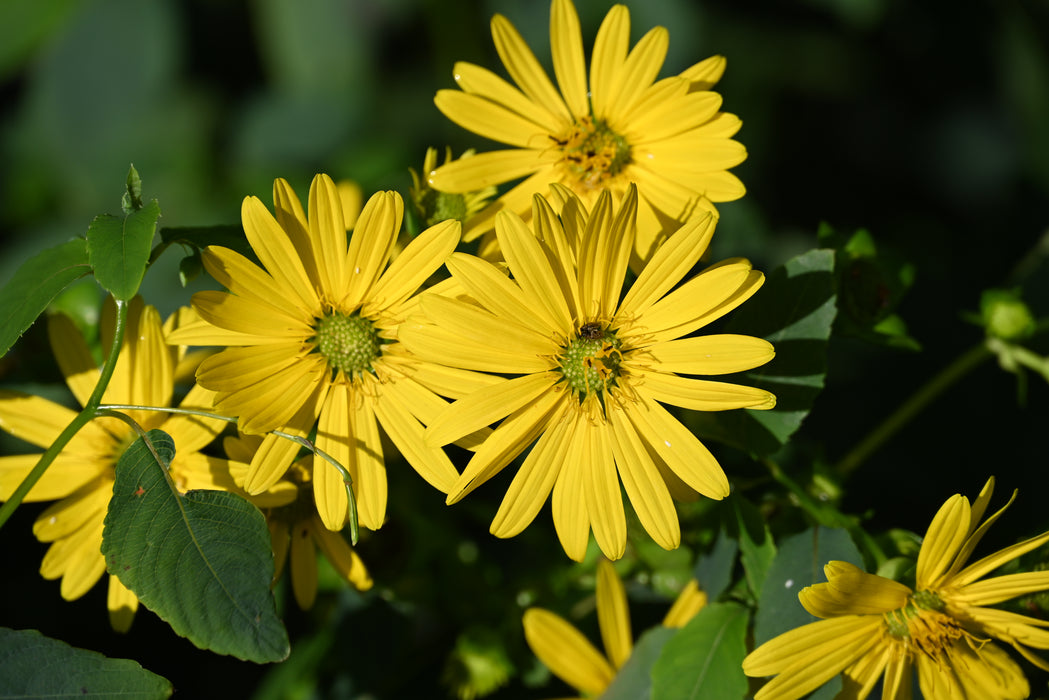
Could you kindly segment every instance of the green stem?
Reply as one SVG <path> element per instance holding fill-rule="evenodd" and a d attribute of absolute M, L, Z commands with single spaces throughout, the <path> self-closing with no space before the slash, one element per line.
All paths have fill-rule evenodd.
<path fill-rule="evenodd" d="M 59 454 L 81 428 L 95 417 L 96 410 L 111 379 L 123 344 L 123 338 L 125 333 L 128 307 L 126 301 L 116 300 L 116 321 L 113 342 L 93 392 L 81 411 L 59 435 L 43 454 L 30 472 L 14 491 L 9 499 L 0 506 L 0 528 L 8 520 Z"/>
<path fill-rule="evenodd" d="M 835 470 L 841 477 L 846 477 L 854 471 L 913 418 L 948 388 L 993 355 L 986 342 L 982 342 L 961 355 L 915 392 L 895 411 L 871 432 L 836 465 Z"/>
<path fill-rule="evenodd" d="M 350 531 L 351 543 L 356 546 L 359 536 L 359 528 L 357 508 L 354 493 L 352 489 L 353 479 L 346 467 L 306 438 L 281 431 L 273 430 L 272 434 L 296 443 L 323 459 L 333 466 L 342 475 L 348 498 L 348 524 Z M 196 416 L 220 420 L 233 424 L 237 423 L 237 418 L 218 415 L 201 410 L 124 404 L 107 404 L 98 406 L 100 411 L 142 410 L 147 411 L 158 411 L 176 414 Z"/>

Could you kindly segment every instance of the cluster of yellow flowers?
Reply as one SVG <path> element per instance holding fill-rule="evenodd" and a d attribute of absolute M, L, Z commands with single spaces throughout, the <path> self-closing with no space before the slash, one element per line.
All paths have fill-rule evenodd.
<path fill-rule="evenodd" d="M 550 34 L 556 87 L 514 27 L 500 15 L 491 22 L 496 48 L 513 84 L 474 64 L 455 65 L 456 90 L 439 90 L 435 104 L 451 121 L 510 148 L 438 163 L 431 151 L 411 193 L 427 228 L 401 247 L 405 203 L 396 192 L 377 192 L 358 210 L 326 174 L 314 178 L 305 208 L 286 180 L 274 181 L 272 212 L 257 196 L 244 199 L 241 222 L 258 264 L 225 247 L 204 250 L 204 267 L 226 290 L 194 294 L 192 305 L 162 324 L 155 309 L 138 302 L 105 403 L 169 407 L 176 383 L 192 374 L 197 382 L 178 406 L 237 417 L 241 436 L 224 439 L 225 459 L 202 452 L 226 426 L 222 420 L 139 410 L 131 414 L 143 427 L 167 431 L 177 448 L 171 474 L 181 489 L 222 488 L 247 495 L 268 515 L 279 575 L 290 550 L 293 590 L 299 605 L 309 608 L 316 593 L 316 551 L 318 547 L 346 580 L 363 590 L 372 584 L 363 562 L 341 536 L 351 506 L 342 473 L 320 455 L 298 458 L 299 446 L 274 432 L 307 437 L 348 470 L 361 525 L 376 531 L 386 520 L 387 488 L 382 434 L 421 477 L 455 504 L 524 454 L 490 527 L 505 539 L 523 532 L 550 498 L 556 533 L 567 556 L 581 562 L 592 536 L 608 560 L 623 557 L 627 541 L 624 491 L 645 530 L 663 548 L 677 548 L 682 535 L 674 500 L 727 497 L 730 483 L 713 455 L 664 405 L 697 411 L 773 408 L 776 397 L 764 390 L 707 378 L 759 367 L 773 358 L 774 348 L 760 337 L 696 333 L 737 307 L 759 290 L 765 277 L 740 258 L 700 266 L 718 218 L 714 203 L 739 199 L 745 188 L 728 170 L 746 159 L 746 150 L 732 138 L 742 124 L 712 89 L 726 67 L 723 57 L 711 57 L 674 76 L 658 79 L 669 45 L 666 28 L 653 28 L 632 48 L 626 7 L 612 7 L 596 35 L 588 73 L 578 17 L 570 0 L 552 0 Z M 965 567 L 974 547 L 996 515 L 977 528 L 991 493 L 990 483 L 973 506 L 957 495 L 936 515 L 918 561 L 916 590 L 835 561 L 827 566 L 828 582 L 803 591 L 802 604 L 823 620 L 770 641 L 749 655 L 743 670 L 752 676 L 780 675 L 758 692 L 757 698 L 798 698 L 843 672 L 847 697 L 865 697 L 883 675 L 883 697 L 909 697 L 913 666 L 926 698 L 1026 697 L 1024 674 L 989 638 L 999 638 L 1045 669 L 1028 647 L 1049 648 L 1048 623 L 982 606 L 1049 587 L 1049 572 L 978 580 L 997 566 L 1049 540 L 1048 533 Z M 30 500 L 57 501 L 35 522 L 35 536 L 51 545 L 40 571 L 45 578 L 62 578 L 62 596 L 71 600 L 83 595 L 106 571 L 99 548 L 116 462 L 134 435 L 125 424 L 104 417 L 81 431 L 30 494 Z M 525 614 L 525 631 L 537 654 L 583 693 L 601 693 L 631 652 L 625 593 L 610 564 L 599 565 L 598 607 L 616 610 L 601 619 L 608 661 L 558 617 L 536 608 Z M 36 445 L 48 446 L 71 418 L 70 410 L 35 396 L 1 393 L 0 427 Z M 52 315 L 48 323 L 55 355 L 75 397 L 85 402 L 99 374 L 89 349 L 68 319 Z M 0 500 L 8 497 L 35 462 L 36 454 L 0 458 Z M 138 601 L 111 575 L 109 603 L 114 626 L 126 630 Z M 704 596 L 692 582 L 667 623 L 679 627 L 702 607 Z M 443 449 L 452 442 L 472 453 L 461 473 Z M 211 354 L 187 353 L 187 346 L 220 347 Z M 495 185 L 519 182 L 493 201 Z M 461 243 L 477 242 L 476 255 L 457 251 Z"/>

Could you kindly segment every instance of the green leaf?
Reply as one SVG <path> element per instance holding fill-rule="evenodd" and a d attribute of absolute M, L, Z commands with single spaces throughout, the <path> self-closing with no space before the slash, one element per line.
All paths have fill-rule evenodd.
<path fill-rule="evenodd" d="M 120 698 L 130 700 L 157 700 L 170 697 L 173 688 L 167 680 L 144 669 L 134 661 L 123 659 L 111 659 L 93 651 L 75 648 L 63 642 L 45 637 L 35 630 L 15 630 L 0 627 L 0 698 Z"/>
<path fill-rule="evenodd" d="M 775 346 L 776 357 L 766 365 L 726 380 L 764 388 L 776 394 L 777 404 L 773 410 L 741 410 L 722 412 L 688 412 L 684 419 L 698 436 L 718 440 L 757 455 L 766 456 L 777 452 L 800 426 L 824 385 L 827 345 L 837 310 L 834 289 L 834 250 L 814 249 L 792 259 L 769 275 L 762 289 L 736 312 L 723 330 L 728 333 L 738 333 L 766 338 Z"/>
<path fill-rule="evenodd" d="M 119 300 L 129 300 L 137 293 L 146 269 L 160 211 L 158 203 L 154 198 L 147 206 L 121 217 L 106 214 L 96 217 L 88 228 L 87 237 L 88 256 L 96 278 L 101 286 Z"/>
<path fill-rule="evenodd" d="M 861 555 L 846 530 L 817 527 L 781 540 L 778 552 L 769 570 L 762 589 L 754 627 L 755 644 L 759 645 L 780 634 L 818 619 L 804 609 L 798 599 L 798 593 L 805 587 L 827 581 L 822 568 L 831 560 L 846 561 L 862 568 L 863 564 Z"/>
<path fill-rule="evenodd" d="M 58 294 L 75 280 L 90 272 L 85 239 L 78 238 L 45 250 L 22 264 L 0 292 L 0 356 L 5 355 L 18 338 L 25 332 Z"/>
<path fill-rule="evenodd" d="M 748 501 L 736 495 L 731 495 L 728 500 L 732 503 L 734 518 L 733 529 L 737 531 L 741 559 L 747 584 L 756 600 L 761 591 L 771 565 L 776 556 L 777 550 L 765 519 L 757 508 Z"/>
<path fill-rule="evenodd" d="M 668 641 L 675 636 L 678 630 L 657 625 L 643 633 L 634 647 L 629 658 L 617 672 L 613 681 L 601 696 L 601 700 L 646 700 L 652 697 L 652 669 Z"/>
<path fill-rule="evenodd" d="M 229 492 L 197 490 L 179 494 L 166 472 L 175 451 L 171 437 L 157 429 L 146 434 L 156 453 L 140 438 L 127 449 L 117 465 L 113 495 L 105 521 L 102 549 L 110 573 L 114 575 L 178 633 L 202 648 L 260 663 L 284 660 L 290 651 L 286 631 L 277 616 L 270 586 L 274 571 L 269 534 L 263 515 L 245 499 Z"/>
<path fill-rule="evenodd" d="M 745 697 L 748 689 L 748 680 L 742 670 L 742 663 L 747 652 L 745 640 L 748 621 L 747 608 L 735 603 L 714 603 L 704 608 L 666 644 L 661 655 L 652 668 L 653 696 L 657 698 L 673 698 L 677 700 L 696 700 L 708 698 L 727 700 Z"/>
<path fill-rule="evenodd" d="M 739 549 L 736 539 L 730 538 L 722 528 L 714 545 L 710 552 L 698 558 L 693 571 L 694 578 L 699 582 L 701 588 L 707 595 L 709 600 L 713 601 L 726 589 L 731 581 L 734 562 Z"/>

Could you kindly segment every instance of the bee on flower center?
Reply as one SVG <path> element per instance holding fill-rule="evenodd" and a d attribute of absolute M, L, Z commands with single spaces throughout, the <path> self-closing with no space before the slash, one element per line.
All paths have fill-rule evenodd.
<path fill-rule="evenodd" d="M 579 337 L 585 339 L 592 340 L 601 339 L 604 335 L 604 330 L 598 322 L 589 322 L 580 327 L 579 332 Z"/>

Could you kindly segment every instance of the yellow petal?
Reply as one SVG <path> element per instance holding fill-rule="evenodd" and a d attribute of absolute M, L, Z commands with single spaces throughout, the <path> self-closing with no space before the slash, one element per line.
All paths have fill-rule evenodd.
<path fill-rule="evenodd" d="M 448 220 L 426 229 L 410 242 L 390 265 L 373 286 L 361 311 L 364 316 L 371 317 L 379 316 L 379 312 L 398 307 L 426 281 L 444 262 L 455 248 L 459 241 L 461 225 L 457 220 Z"/>
<path fill-rule="evenodd" d="M 660 372 L 670 372 L 682 374 L 713 375 L 733 373 L 757 367 L 771 360 L 775 354 L 773 346 L 766 340 L 750 336 L 730 334 L 717 334 L 680 339 L 653 345 L 644 349 L 645 355 L 649 356 Z"/>
<path fill-rule="evenodd" d="M 320 413 L 317 429 L 316 446 L 348 469 L 353 460 L 353 444 L 356 438 L 350 431 L 350 406 L 364 399 L 355 395 L 345 382 L 334 382 L 328 393 Z M 318 455 L 313 460 L 314 498 L 320 518 L 326 528 L 333 531 L 339 531 L 345 526 L 348 516 L 348 498 L 343 477 L 335 467 Z M 355 490 L 358 486 L 355 478 L 353 486 Z"/>
<path fill-rule="evenodd" d="M 300 342 L 294 341 L 271 345 L 228 348 L 205 359 L 197 370 L 197 379 L 209 392 L 232 392 L 266 382 L 275 377 L 302 363 L 307 353 Z"/>
<path fill-rule="evenodd" d="M 101 478 L 93 481 L 49 507 L 35 520 L 32 533 L 42 542 L 51 542 L 68 536 L 89 524 L 103 521 L 112 492 L 112 479 Z"/>
<path fill-rule="evenodd" d="M 192 415 L 176 414 L 168 417 L 163 424 L 162 429 L 172 436 L 178 451 L 197 451 L 210 444 L 224 429 L 228 422 Z M 215 393 L 202 387 L 194 383 L 178 407 L 185 409 L 207 411 L 212 411 Z"/>
<path fill-rule="evenodd" d="M 116 576 L 109 575 L 108 580 L 107 605 L 111 627 L 119 633 L 125 633 L 129 630 L 138 607 L 138 597 L 124 586 Z"/>
<path fill-rule="evenodd" d="M 935 589 L 940 578 L 951 566 L 956 555 L 969 535 L 970 529 L 970 507 L 968 499 L 957 494 L 947 500 L 934 517 L 923 539 L 917 562 L 916 575 L 916 584 L 918 589 Z"/>
<path fill-rule="evenodd" d="M 404 356 L 391 354 L 390 346 L 386 346 L 382 363 L 391 362 L 400 374 L 410 377 L 413 381 L 427 390 L 431 402 L 434 397 L 429 392 L 453 399 L 459 398 L 480 389 L 502 383 L 506 379 L 494 375 L 451 367 L 421 360 L 413 355 Z M 439 405 L 435 403 L 429 406 L 425 402 L 421 405 L 411 404 L 415 415 L 426 424 L 430 424 L 447 405 L 443 400 Z M 428 409 L 435 406 L 436 410 L 431 413 Z"/>
<path fill-rule="evenodd" d="M 309 233 L 309 223 L 305 212 L 298 197 L 288 182 L 282 178 L 276 178 L 273 187 L 274 216 L 280 227 L 284 230 L 295 249 L 298 257 L 302 264 L 308 279 L 320 281 L 320 277 L 314 260 L 315 256 Z"/>
<path fill-rule="evenodd" d="M 534 307 L 536 313 L 541 315 L 545 323 L 535 329 L 546 333 L 553 329 L 566 336 L 574 333 L 573 320 L 565 300 L 565 295 L 539 243 L 531 231 L 517 215 L 502 211 L 496 218 L 496 231 L 499 243 L 516 281 L 524 293 L 526 303 Z"/>
<path fill-rule="evenodd" d="M 564 127 L 559 119 L 531 100 L 518 89 L 491 71 L 471 63 L 458 62 L 453 65 L 453 75 L 458 86 L 467 93 L 478 96 L 503 107 L 531 123 L 529 133 L 538 129 L 541 134 L 557 133 Z M 450 117 L 462 126 L 467 126 L 457 119 Z M 441 99 L 441 90 L 435 102 Z M 448 114 L 442 107 L 442 112 Z"/>
<path fill-rule="evenodd" d="M 657 76 L 665 60 L 669 42 L 669 35 L 665 27 L 654 27 L 646 33 L 630 52 L 622 66 L 615 74 L 615 84 L 609 97 L 606 108 L 608 117 L 626 111 L 652 83 Z"/>
<path fill-rule="evenodd" d="M 831 561 L 823 568 L 829 582 L 806 587 L 799 594 L 799 600 L 808 612 L 818 617 L 826 618 L 850 615 L 883 614 L 906 606 L 912 591 L 904 585 L 883 577 L 866 573 L 850 563 L 841 561 Z"/>
<path fill-rule="evenodd" d="M 675 549 L 680 543 L 680 526 L 674 504 L 667 487 L 645 446 L 618 402 L 607 406 L 608 415 L 612 425 L 612 444 L 618 469 L 626 492 L 642 525 L 652 538 L 664 549 Z"/>
<path fill-rule="evenodd" d="M 498 200 L 465 222 L 463 237 L 463 242 L 470 242 L 493 230 L 493 219 L 499 211 L 512 211 L 523 217 L 528 216 L 534 194 L 547 195 L 551 182 L 559 180 L 559 176 L 555 167 L 556 158 L 548 155 L 553 152 L 548 149 L 544 152 L 532 152 L 538 163 L 534 169 L 522 172 L 520 176 L 529 175 L 525 179 L 500 196 Z M 494 236 L 490 235 L 481 242 L 479 254 L 486 259 L 495 260 L 499 259 L 497 241 L 493 245 Z M 470 161 L 487 154 L 482 154 L 469 158 Z"/>
<path fill-rule="evenodd" d="M 358 506 L 359 524 L 375 531 L 384 524 L 388 497 L 386 472 L 381 441 L 372 403 L 367 400 L 355 402 L 351 407 L 351 415 L 350 434 L 354 436 L 352 455 L 349 466 L 354 480 L 353 486 Z"/>
<path fill-rule="evenodd" d="M 1006 575 L 983 580 L 979 580 L 964 586 L 961 590 L 951 594 L 951 601 L 960 601 L 977 606 L 992 605 L 1021 595 L 1049 590 L 1049 571 L 1034 571 L 1021 573 Z M 1048 540 L 1049 535 L 1042 535 Z"/>
<path fill-rule="evenodd" d="M 316 549 L 309 519 L 305 519 L 293 524 L 291 533 L 290 548 L 290 569 L 293 592 L 297 603 L 301 609 L 307 610 L 311 608 L 315 601 L 317 589 L 317 572 Z"/>
<path fill-rule="evenodd" d="M 55 572 L 59 570 L 62 578 L 60 592 L 64 600 L 76 600 L 85 594 L 101 577 L 105 571 L 105 560 L 101 553 L 103 522 L 101 518 L 69 536 L 56 541 L 48 550 L 41 565 L 41 575 L 47 578 L 56 578 Z"/>
<path fill-rule="evenodd" d="M 584 490 L 587 506 L 596 541 L 607 558 L 614 560 L 621 558 L 625 550 L 627 534 L 625 516 L 620 487 L 611 445 L 607 421 L 588 421 L 580 426 L 582 433 L 575 438 L 584 442 L 582 467 L 584 471 Z"/>
<path fill-rule="evenodd" d="M 258 197 L 246 197 L 242 205 L 241 213 L 244 230 L 250 244 L 263 266 L 269 273 L 282 282 L 281 286 L 292 290 L 302 308 L 313 309 L 319 308 L 319 302 L 314 286 L 314 282 L 310 279 L 294 246 L 288 236 Z"/>
<path fill-rule="evenodd" d="M 560 377 L 556 373 L 549 372 L 538 374 L 528 374 L 489 388 L 482 389 L 453 403 L 427 430 L 427 441 L 434 445 L 443 445 L 483 427 L 493 424 L 547 393 Z"/>
<path fill-rule="evenodd" d="M 58 436 L 76 416 L 75 412 L 61 405 L 40 397 L 7 390 L 0 390 L 0 429 L 29 443 L 45 448 L 50 446 Z M 85 428 L 94 428 L 97 437 L 101 438 L 98 425 L 88 424 Z"/>
<path fill-rule="evenodd" d="M 630 26 L 629 12 L 624 5 L 614 5 L 606 15 L 598 31 L 591 56 L 590 77 L 591 102 L 593 113 L 600 118 L 607 117 L 611 102 L 614 97 L 616 82 L 621 67 L 626 58 L 629 40 Z"/>
<path fill-rule="evenodd" d="M 550 27 L 551 49 L 555 74 L 561 93 L 567 104 L 569 111 L 577 118 L 587 114 L 589 110 L 584 55 L 579 19 L 574 6 L 570 0 L 554 0 L 551 7 Z"/>
<path fill-rule="evenodd" d="M 571 432 L 567 439 L 568 446 L 564 465 L 553 488 L 552 501 L 552 512 L 556 533 L 567 555 L 575 561 L 582 561 L 588 545 L 590 526 L 590 518 L 587 508 L 586 486 L 588 465 L 583 462 L 587 443 L 583 428 L 587 420 L 581 411 L 568 414 L 572 423 Z"/>
<path fill-rule="evenodd" d="M 624 404 L 628 417 L 642 438 L 687 485 L 709 498 L 720 499 L 729 495 L 729 485 L 722 469 L 708 449 L 686 428 L 657 403 L 647 398 L 642 398 L 641 402 Z"/>
<path fill-rule="evenodd" d="M 527 643 L 539 659 L 557 676 L 584 694 L 596 696 L 604 691 L 615 676 L 615 672 L 608 662 L 578 630 L 562 618 L 548 611 L 538 608 L 529 608 L 523 615 L 523 624 Z"/>
<path fill-rule="evenodd" d="M 521 148 L 536 148 L 539 144 L 550 143 L 549 130 L 531 119 L 493 100 L 487 95 L 478 95 L 455 90 L 439 90 L 435 97 L 434 103 L 442 113 L 452 121 L 475 134 L 494 141 Z M 531 108 L 527 113 L 542 112 L 542 110 Z M 549 116 L 542 121 L 550 121 Z"/>
<path fill-rule="evenodd" d="M 464 370 L 516 374 L 547 371 L 551 368 L 549 359 L 534 355 L 530 357 L 516 352 L 504 352 L 491 344 L 468 340 L 458 333 L 427 322 L 424 318 L 416 316 L 409 319 L 398 328 L 398 338 L 411 352 L 426 361 L 448 365 Z"/>
<path fill-rule="evenodd" d="M 596 595 L 599 626 L 604 647 L 609 660 L 615 669 L 621 668 L 632 652 L 632 633 L 625 589 L 613 565 L 607 560 L 603 559 L 598 562 L 597 573 Z"/>
<path fill-rule="evenodd" d="M 533 521 L 549 496 L 563 465 L 563 455 L 566 449 L 566 440 L 569 433 L 569 422 L 561 419 L 567 403 L 562 402 L 553 416 L 549 420 L 550 427 L 542 434 L 525 459 L 510 485 L 490 526 L 490 532 L 497 537 L 506 538 L 514 537 L 521 532 Z"/>
<path fill-rule="evenodd" d="M 539 394 L 533 402 L 526 404 L 508 416 L 478 449 L 466 466 L 448 495 L 447 504 L 453 504 L 496 474 L 537 439 L 539 435 L 549 427 L 551 418 L 560 415 L 558 410 L 569 397 L 562 391 L 555 389 Z"/>
<path fill-rule="evenodd" d="M 231 392 L 223 392 L 217 396 L 215 407 L 220 413 L 239 416 L 239 428 L 250 435 L 281 428 L 293 421 L 295 413 L 304 408 L 316 410 L 312 404 L 315 396 L 327 387 L 329 369 L 325 361 L 318 355 L 310 355 L 263 382 Z"/>
<path fill-rule="evenodd" d="M 202 259 L 206 270 L 218 283 L 237 296 L 245 296 L 255 301 L 275 306 L 284 314 L 295 319 L 312 314 L 313 309 L 304 307 L 294 294 L 293 290 L 237 252 L 220 246 L 209 246 L 202 252 Z"/>
<path fill-rule="evenodd" d="M 992 636 L 1015 645 L 1019 644 L 1042 649 L 1049 649 L 1049 630 L 1043 628 L 1049 627 L 1049 621 L 1043 620 L 1004 610 L 989 608 L 963 606 L 962 611 L 965 621 L 984 635 Z"/>
<path fill-rule="evenodd" d="M 529 98 L 567 123 L 572 121 L 572 116 L 561 97 L 534 55 L 512 24 L 505 17 L 496 14 L 491 21 L 491 30 L 496 49 L 509 75 Z"/>
<path fill-rule="evenodd" d="M 633 142 L 642 150 L 663 140 L 674 140 L 685 133 L 701 126 L 715 116 L 722 103 L 722 97 L 716 92 L 696 92 L 687 94 L 679 95 L 644 113 L 635 113 L 634 121 L 630 125 L 631 131 L 642 136 L 636 137 Z"/>
<path fill-rule="evenodd" d="M 707 216 L 685 224 L 656 251 L 630 288 L 619 307 L 617 318 L 632 318 L 645 311 L 672 289 L 698 261 L 707 247 L 714 231 L 715 222 L 713 217 Z"/>
<path fill-rule="evenodd" d="M 680 73 L 681 77 L 688 79 L 692 84 L 692 91 L 709 90 L 720 80 L 724 73 L 727 62 L 725 57 L 721 55 L 714 55 L 695 64 Z"/>
<path fill-rule="evenodd" d="M 608 240 L 613 217 L 611 196 L 607 190 L 603 190 L 597 199 L 589 216 L 586 220 L 579 243 L 579 260 L 586 263 L 580 265 L 578 271 L 578 281 L 581 307 L 586 314 L 593 314 L 599 317 L 610 315 L 608 311 L 613 308 L 617 300 L 604 299 L 604 288 L 609 255 L 612 249 Z"/>
<path fill-rule="evenodd" d="M 697 579 L 691 579 L 681 591 L 663 620 L 663 626 L 670 628 L 682 628 L 708 603 L 708 595 L 700 588 Z"/>
<path fill-rule="evenodd" d="M 386 384 L 375 402 L 375 414 L 386 434 L 415 471 L 432 486 L 446 495 L 458 478 L 459 474 L 441 447 L 431 446 L 424 438 L 424 428 L 405 404 L 401 402 L 396 390 L 386 390 L 392 385 Z"/>
<path fill-rule="evenodd" d="M 516 319 L 499 317 L 488 311 L 464 302 L 435 295 L 426 295 L 422 301 L 423 313 L 435 324 L 462 337 L 465 341 L 492 346 L 493 350 L 520 356 L 522 367 L 533 367 L 539 365 L 546 369 L 553 369 L 557 362 L 552 358 L 560 349 L 554 340 L 544 332 L 548 328 L 530 328 L 519 324 Z M 522 369 L 518 372 L 534 371 Z"/>
<path fill-rule="evenodd" d="M 48 332 L 52 351 L 67 384 L 81 406 L 85 405 L 93 392 L 99 377 L 99 369 L 83 337 L 71 319 L 64 312 L 48 315 Z"/>
<path fill-rule="evenodd" d="M 64 498 L 85 484 L 112 470 L 115 464 L 68 456 L 68 447 L 51 465 L 28 493 L 25 502 L 47 501 Z M 42 454 L 0 456 L 0 501 L 8 500 L 39 460 Z"/>
<path fill-rule="evenodd" d="M 285 473 L 299 450 L 299 444 L 293 441 L 269 432 L 264 438 L 252 457 L 247 473 L 244 479 L 243 487 L 250 495 L 257 495 L 271 488 Z M 303 438 L 311 431 L 319 409 L 318 404 L 323 401 L 324 394 L 315 393 L 313 397 L 302 406 L 289 423 L 281 428 L 282 432 Z"/>
<path fill-rule="evenodd" d="M 334 300 L 346 310 L 352 310 L 368 299 L 370 290 L 387 264 L 394 248 L 403 218 L 403 201 L 398 193 L 390 191 L 375 193 L 365 205 L 358 220 L 345 255 L 348 286 L 331 290 Z"/>
<path fill-rule="evenodd" d="M 229 330 L 220 328 L 198 317 L 195 321 L 181 325 L 166 336 L 168 344 L 184 346 L 236 346 L 257 345 L 278 342 L 286 342 L 285 338 Z"/>
<path fill-rule="evenodd" d="M 514 149 L 493 151 L 477 154 L 469 158 L 461 158 L 441 166 L 430 174 L 429 183 L 437 191 L 462 193 L 474 191 L 501 184 L 537 172 L 552 160 L 545 147 L 539 147 L 532 149 Z M 531 194 L 535 191 L 533 183 L 525 201 L 530 204 Z M 468 235 L 464 235 L 464 240 L 468 241 L 473 239 Z M 511 210 L 518 210 L 507 206 Z"/>
<path fill-rule="evenodd" d="M 308 203 L 308 228 L 312 250 L 321 288 L 332 298 L 338 298 L 346 289 L 348 282 L 346 263 L 347 237 L 342 208 L 342 202 L 334 183 L 328 175 L 319 174 L 314 177 L 310 187 Z"/>
<path fill-rule="evenodd" d="M 1015 489 L 1006 504 L 983 522 L 979 524 L 979 519 L 982 518 L 988 504 L 993 491 L 994 480 L 992 476 L 988 481 L 971 508 L 969 535 L 959 551 L 945 577 L 951 577 L 966 565 L 970 556 L 980 541 L 989 529 L 997 520 L 1012 504 L 1016 500 L 1017 493 Z"/>
<path fill-rule="evenodd" d="M 639 392 L 658 401 L 697 411 L 718 411 L 745 408 L 766 410 L 775 407 L 775 396 L 766 390 L 723 382 L 685 378 L 675 375 L 649 371 L 643 373 L 637 385 Z"/>
<path fill-rule="evenodd" d="M 557 328 L 557 324 L 551 321 L 549 314 L 541 316 L 534 305 L 534 298 L 531 304 L 518 282 L 513 281 L 491 263 L 474 256 L 458 253 L 454 253 L 447 261 L 448 268 L 451 273 L 480 305 L 494 313 L 499 318 L 514 319 L 527 328 L 533 329 L 546 328 L 553 330 Z"/>
<path fill-rule="evenodd" d="M 299 340 L 305 340 L 314 334 L 312 326 L 301 317 L 293 317 L 286 314 L 277 307 L 249 297 L 239 297 L 229 293 L 211 290 L 206 290 L 193 294 L 193 305 L 203 320 L 222 329 L 250 335 L 258 335 L 268 338 L 268 342 L 285 342 Z M 173 336 L 181 343 L 186 342 L 182 333 L 178 333 Z"/>
<path fill-rule="evenodd" d="M 358 590 L 363 591 L 370 589 L 373 583 L 365 565 L 359 556 L 346 541 L 340 533 L 332 532 L 324 528 L 315 516 L 312 531 L 318 545 L 335 570 L 348 582 Z"/>
<path fill-rule="evenodd" d="M 712 137 L 699 137 L 690 133 L 687 138 L 683 136 L 670 140 L 639 146 L 638 158 L 650 167 L 668 176 L 688 178 L 696 174 L 732 168 L 746 160 L 747 152 L 743 144 L 731 139 Z"/>

